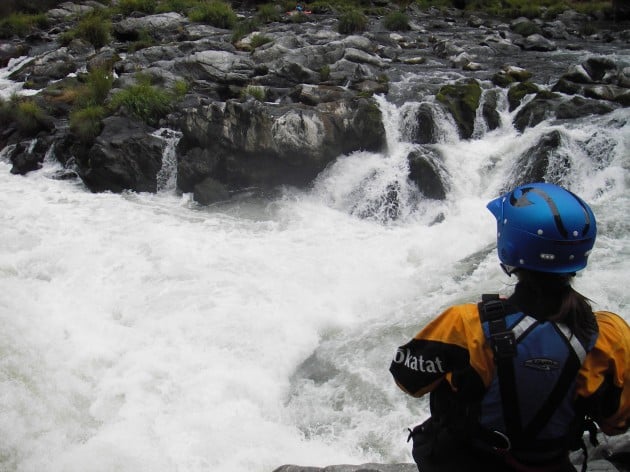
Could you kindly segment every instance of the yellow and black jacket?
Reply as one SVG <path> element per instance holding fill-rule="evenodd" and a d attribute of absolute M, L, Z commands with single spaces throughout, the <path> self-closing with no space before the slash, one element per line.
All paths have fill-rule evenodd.
<path fill-rule="evenodd" d="M 409 342 L 398 349 L 391 364 L 390 371 L 399 387 L 409 394 L 418 397 L 432 391 L 431 404 L 432 414 L 442 392 L 446 389 L 456 397 L 456 404 L 465 406 L 464 410 L 468 412 L 473 408 L 476 415 L 481 415 L 484 402 L 496 381 L 497 361 L 486 330 L 480 319 L 478 304 L 463 304 L 449 308 L 425 327 Z M 579 362 L 575 367 L 571 387 L 568 391 L 573 406 L 580 404 L 579 411 L 592 417 L 606 435 L 624 434 L 630 423 L 630 329 L 625 321 L 614 313 L 601 311 L 594 313 L 599 332 L 583 349 Z M 549 359 L 533 358 L 527 360 L 529 366 L 539 371 L 540 380 L 554 368 Z M 576 345 L 576 350 L 582 350 L 569 333 L 564 333 L 567 340 Z M 558 332 L 565 328 L 560 325 L 555 325 Z M 524 398 L 522 402 L 527 403 L 530 399 Z M 538 385 L 545 385 L 543 379 Z"/>

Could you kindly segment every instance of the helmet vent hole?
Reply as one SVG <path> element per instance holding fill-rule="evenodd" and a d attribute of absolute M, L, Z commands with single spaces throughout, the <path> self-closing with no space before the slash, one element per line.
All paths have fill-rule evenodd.
<path fill-rule="evenodd" d="M 540 258 L 544 260 L 551 261 L 555 259 L 555 255 L 553 254 L 541 253 L 540 256 Z"/>
<path fill-rule="evenodd" d="M 579 235 L 578 231 L 573 231 L 573 236 L 576 237 Z"/>
<path fill-rule="evenodd" d="M 542 235 L 543 234 L 543 230 L 542 229 L 538 229 L 537 232 L 538 235 Z"/>

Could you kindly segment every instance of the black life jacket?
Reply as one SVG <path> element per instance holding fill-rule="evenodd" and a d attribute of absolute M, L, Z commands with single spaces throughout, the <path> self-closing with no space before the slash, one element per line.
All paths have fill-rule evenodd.
<path fill-rule="evenodd" d="M 544 462 L 558 454 L 571 449 L 577 435 L 581 438 L 583 430 L 583 415 L 575 409 L 575 391 L 577 374 L 588 352 L 595 344 L 597 333 L 585 341 L 580 341 L 565 324 L 538 320 L 519 311 L 495 295 L 484 295 L 478 306 L 483 330 L 493 350 L 496 368 L 494 378 L 481 401 L 479 417 L 482 433 L 495 450 L 502 448 L 529 462 Z"/>

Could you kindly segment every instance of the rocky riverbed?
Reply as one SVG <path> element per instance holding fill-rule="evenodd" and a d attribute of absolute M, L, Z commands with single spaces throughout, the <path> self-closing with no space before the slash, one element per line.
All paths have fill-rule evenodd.
<path fill-rule="evenodd" d="M 331 14 L 312 14 L 297 24 L 284 15 L 281 20 L 265 23 L 236 42 L 231 31 L 195 22 L 178 13 L 120 15 L 112 18 L 113 41 L 98 47 L 83 39 L 64 40 L 64 34 L 74 29 L 81 16 L 106 7 L 94 1 L 65 3 L 47 13 L 51 25 L 25 37 L 0 41 L 0 64 L 5 68 L 3 96 L 9 102 L 12 92 L 35 103 L 43 113 L 38 115 L 36 126 L 25 126 L 17 120 L 3 122 L 0 137 L 1 157 L 11 161 L 14 174 L 24 174 L 40 168 L 45 159 L 56 159 L 65 166 L 56 178 L 79 178 L 91 192 L 157 192 L 163 184 L 164 156 L 167 146 L 174 145 L 176 190 L 192 194 L 199 204 L 211 204 L 248 189 L 267 191 L 283 185 L 306 186 L 341 155 L 359 151 L 382 151 L 388 144 L 379 96 L 399 106 L 415 103 L 403 117 L 407 122 L 405 140 L 417 146 L 408 156 L 409 177 L 427 199 L 444 199 L 449 184 L 440 171 L 441 121 L 447 116 L 461 141 L 472 140 L 505 124 L 503 115 L 509 110 L 509 125 L 523 133 L 544 121 L 565 123 L 593 115 L 604 115 L 630 106 L 630 26 L 568 11 L 549 20 L 504 19 L 458 10 L 410 10 L 410 30 L 393 32 L 385 28 L 381 17 L 370 17 L 367 31 L 348 35 L 337 32 L 338 18 Z M 74 104 L 70 96 L 84 84 L 90 71 L 108 68 L 116 78 L 106 100 L 127 89 L 148 77 L 153 87 L 169 90 L 184 82 L 187 89 L 158 120 L 147 122 L 122 105 L 103 118 L 96 134 L 86 141 L 69 124 Z M 539 180 L 545 176 L 550 157 L 561 144 L 562 134 L 553 130 L 523 150 L 521 171 L 515 180 Z M 324 468 L 284 464 L 275 472 L 414 472 L 415 464 L 334 465 Z M 630 454 L 627 435 L 590 451 L 591 470 L 628 470 L 620 460 L 613 463 L 604 459 L 612 453 L 623 459 Z M 137 41 L 148 34 L 150 46 L 138 48 Z M 238 13 L 245 19 L 257 13 L 245 10 Z M 575 463 L 581 466 L 581 456 L 575 455 Z M 262 35 L 265 44 L 256 45 Z"/>
<path fill-rule="evenodd" d="M 309 15 L 302 23 L 283 19 L 266 23 L 236 42 L 231 31 L 193 22 L 178 13 L 118 15 L 112 19 L 113 41 L 99 48 L 82 39 L 61 41 L 81 16 L 105 7 L 93 1 L 63 4 L 47 13 L 53 26 L 22 39 L 4 40 L 0 46 L 0 62 L 10 66 L 10 83 L 24 85 L 44 114 L 37 117 L 38 126 L 25 129 L 16 122 L 7 124 L 0 135 L 0 145 L 18 175 L 38 168 L 46 156 L 53 156 L 68 168 L 63 177 L 79 176 L 91 191 L 157 191 L 165 141 L 154 133 L 164 127 L 181 134 L 176 153 L 177 190 L 191 193 L 202 205 L 225 199 L 245 189 L 269 190 L 281 185 L 305 186 L 340 155 L 360 150 L 381 151 L 387 144 L 376 94 L 394 103 L 416 102 L 420 105 L 408 116 L 411 142 L 426 146 L 438 142 L 437 117 L 446 114 L 454 121 L 461 139 L 470 139 L 478 129 L 491 130 L 499 126 L 499 111 L 506 93 L 510 110 L 519 110 L 512 123 L 520 131 L 549 119 L 568 120 L 630 106 L 630 71 L 627 54 L 630 32 L 626 23 L 613 23 L 567 11 L 552 20 L 500 19 L 458 10 L 409 11 L 409 31 L 387 31 L 381 17 L 371 17 L 366 31 L 350 35 L 337 32 L 338 18 L 333 15 Z M 80 139 L 68 122 L 73 104 L 66 99 L 84 81 L 87 73 L 100 67 L 110 68 L 115 77 L 110 95 L 138 83 L 140 71 L 154 86 L 168 89 L 185 82 L 186 91 L 160 120 L 142 121 L 123 105 L 102 119 L 99 132 L 89 139 Z M 439 156 L 432 152 L 409 153 L 410 177 L 428 198 L 443 198 L 446 184 L 439 176 Z M 526 178 L 537 178 L 544 169 L 544 158 L 559 142 L 552 134 L 530 149 L 534 157 Z M 150 46 L 136 49 L 137 39 L 149 35 Z M 241 18 L 254 17 L 255 11 L 240 11 Z M 254 44 L 263 36 L 265 43 Z"/>

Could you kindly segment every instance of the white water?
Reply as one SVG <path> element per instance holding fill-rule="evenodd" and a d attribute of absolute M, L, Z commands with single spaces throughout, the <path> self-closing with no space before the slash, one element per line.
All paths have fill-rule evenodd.
<path fill-rule="evenodd" d="M 423 201 L 405 180 L 405 158 L 412 145 L 401 141 L 401 112 L 382 102 L 389 130 L 389 152 L 385 155 L 362 153 L 344 156 L 323 174 L 310 191 L 290 191 L 272 201 L 247 198 L 204 209 L 170 189 L 157 194 L 91 194 L 79 183 L 50 179 L 56 169 L 53 163 L 24 177 L 11 175 L 8 162 L 0 160 L 0 471 L 59 472 L 163 471 L 268 472 L 285 463 L 320 466 L 338 463 L 411 462 L 405 430 L 427 416 L 427 401 L 404 396 L 393 384 L 387 369 L 393 352 L 447 304 L 476 299 L 481 292 L 509 291 L 511 281 L 500 272 L 494 252 L 494 220 L 484 206 L 504 185 L 515 157 L 550 128 L 545 123 L 520 135 L 508 126 L 470 141 L 447 139 L 439 145 L 451 186 L 446 202 Z M 628 319 L 627 277 L 630 272 L 628 197 L 630 158 L 630 119 L 628 109 L 569 128 L 558 127 L 566 141 L 562 150 L 574 166 L 565 183 L 592 204 L 601 230 L 589 267 L 576 281 L 577 288 L 595 301 L 597 307 L 617 311 Z M 382 197 L 394 182 L 399 190 L 400 219 L 387 220 L 388 203 Z"/>

